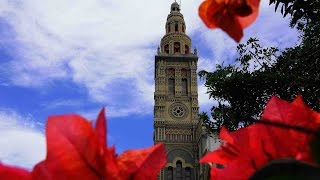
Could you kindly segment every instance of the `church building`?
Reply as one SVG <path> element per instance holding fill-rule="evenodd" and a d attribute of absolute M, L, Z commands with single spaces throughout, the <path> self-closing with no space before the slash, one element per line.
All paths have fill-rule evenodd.
<path fill-rule="evenodd" d="M 208 167 L 200 166 L 199 159 L 211 147 L 207 147 L 207 136 L 199 119 L 198 91 L 197 80 L 197 66 L 198 58 L 196 49 L 191 51 L 192 46 L 190 37 L 186 33 L 186 25 L 178 3 L 175 2 L 171 5 L 170 14 L 168 14 L 165 26 L 165 34 L 161 40 L 155 60 L 155 72 L 154 113 L 154 143 L 164 143 L 167 154 L 167 164 L 159 174 L 158 179 L 163 180 L 191 180 L 206 179 L 208 174 Z"/>

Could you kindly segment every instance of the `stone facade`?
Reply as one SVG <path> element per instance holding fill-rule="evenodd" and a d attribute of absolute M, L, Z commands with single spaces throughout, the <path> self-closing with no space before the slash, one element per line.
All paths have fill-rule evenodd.
<path fill-rule="evenodd" d="M 158 179 L 163 180 L 205 180 L 209 179 L 209 165 L 199 165 L 199 160 L 204 154 L 217 148 L 220 142 L 215 133 L 208 134 L 199 120 L 198 88 L 197 83 L 197 64 L 198 58 L 196 49 L 191 53 L 191 40 L 186 33 L 186 27 L 183 16 L 180 12 L 180 8 L 178 3 L 174 2 L 171 6 L 170 13 L 167 18 L 166 27 L 166 33 L 161 40 L 155 60 L 155 77 L 154 108 L 154 143 L 164 143 L 167 155 L 167 164 L 159 174 Z"/>
<path fill-rule="evenodd" d="M 164 143 L 167 151 L 167 163 L 164 169 L 159 173 L 159 179 L 164 180 L 177 180 L 181 179 L 190 180 L 199 179 L 199 159 L 198 134 L 199 116 L 197 78 L 197 64 L 198 58 L 196 53 L 191 53 L 191 39 L 185 34 L 186 30 L 186 26 L 182 15 L 178 3 L 174 2 L 171 6 L 171 11 L 167 18 L 166 27 L 166 33 L 162 39 L 158 49 L 158 53 L 155 57 L 155 89 L 154 98 L 155 102 L 154 107 L 154 143 Z"/>

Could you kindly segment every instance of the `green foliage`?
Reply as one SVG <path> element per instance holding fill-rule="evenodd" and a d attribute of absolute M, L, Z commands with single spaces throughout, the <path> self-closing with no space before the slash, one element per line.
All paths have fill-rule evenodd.
<path fill-rule="evenodd" d="M 285 17 L 290 14 L 292 18 L 291 21 L 291 26 L 293 26 L 297 24 L 300 26 L 307 24 L 303 21 L 311 22 L 309 21 L 319 21 L 319 13 L 320 1 L 318 0 L 270 0 L 270 5 L 275 3 L 275 11 L 277 11 L 280 6 L 279 7 L 280 3 L 282 5 L 280 9 L 281 14 Z"/>
<path fill-rule="evenodd" d="M 259 115 L 258 113 L 262 110 L 265 103 L 271 95 L 265 91 L 274 79 L 278 79 L 277 75 L 267 71 L 270 67 L 277 51 L 277 48 L 262 48 L 258 43 L 258 39 L 250 38 L 247 43 L 239 45 L 237 49 L 240 55 L 240 56 L 237 60 L 241 65 L 229 65 L 225 67 L 218 65 L 216 71 L 212 72 L 200 71 L 199 76 L 206 79 L 205 85 L 208 89 L 209 97 L 219 101 L 218 106 L 212 107 L 212 115 L 218 128 L 224 125 L 230 130 L 234 130 L 241 126 L 247 126 Z"/>
<path fill-rule="evenodd" d="M 207 128 L 206 129 L 208 133 L 213 132 L 211 131 L 217 129 L 216 124 L 211 121 L 210 120 L 210 119 L 207 113 L 205 112 L 203 112 L 199 114 L 199 117 L 202 122 L 203 122 L 203 126 Z"/>
<path fill-rule="evenodd" d="M 214 121 L 212 126 L 219 129 L 222 125 L 226 126 L 229 130 L 234 130 L 242 126 L 246 126 L 250 124 L 259 117 L 266 103 L 271 96 L 275 95 L 285 100 L 290 101 L 294 99 L 297 94 L 301 94 L 308 105 L 315 110 L 319 110 L 320 84 L 320 25 L 319 20 L 313 20 L 318 16 L 320 5 L 318 0 L 312 2 L 310 6 L 306 6 L 298 0 L 294 1 L 288 0 L 271 0 L 270 3 L 277 3 L 276 8 L 282 3 L 284 9 L 283 14 L 285 16 L 289 14 L 294 18 L 299 18 L 294 22 L 307 20 L 304 25 L 300 28 L 302 35 L 302 41 L 300 45 L 285 50 L 280 56 L 276 56 L 278 49 L 274 47 L 261 47 L 257 39 L 251 38 L 245 43 L 238 45 L 237 49 L 239 56 L 234 64 L 225 66 L 217 65 L 215 72 L 200 71 L 198 75 L 206 80 L 205 85 L 211 98 L 218 101 L 219 105 L 212 108 L 212 114 Z M 296 15 L 297 7 L 302 8 L 303 16 Z M 293 8 L 288 12 L 284 12 L 289 8 Z M 314 6 L 317 2 L 319 6 Z"/>

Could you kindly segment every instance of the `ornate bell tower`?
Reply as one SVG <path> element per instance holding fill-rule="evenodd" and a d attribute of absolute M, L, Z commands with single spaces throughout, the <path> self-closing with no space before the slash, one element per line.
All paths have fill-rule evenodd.
<path fill-rule="evenodd" d="M 199 121 L 198 112 L 199 114 L 197 83 L 197 62 L 198 60 L 196 48 L 191 54 L 191 39 L 186 33 L 186 27 L 183 16 L 180 12 L 180 5 L 175 1 L 171 6 L 170 13 L 167 17 L 167 21 L 165 27 L 166 33 L 161 40 L 160 46 L 155 57 L 155 89 L 154 98 L 155 102 L 154 107 L 154 143 L 164 143 L 167 151 L 167 163 L 165 167 L 159 174 L 159 179 L 164 180 L 197 180 L 199 175 L 197 135 L 197 125 Z"/>

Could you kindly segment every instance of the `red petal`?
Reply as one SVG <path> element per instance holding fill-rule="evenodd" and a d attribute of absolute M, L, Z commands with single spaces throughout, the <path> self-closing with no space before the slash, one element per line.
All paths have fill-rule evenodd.
<path fill-rule="evenodd" d="M 217 180 L 218 178 L 217 177 L 221 170 L 216 169 L 218 168 L 211 167 L 210 172 L 210 179 L 213 180 Z"/>
<path fill-rule="evenodd" d="M 62 116 L 55 116 L 49 117 L 46 130 L 47 146 L 47 157 L 45 161 L 35 167 L 36 176 L 41 177 L 46 177 L 50 179 L 100 179 L 103 175 L 103 168 L 100 161 L 104 159 L 100 156 L 98 142 L 96 135 L 91 126 L 90 122 L 78 115 L 64 115 Z"/>
<path fill-rule="evenodd" d="M 252 11 L 252 13 L 248 16 L 242 17 L 244 16 L 236 16 L 237 20 L 242 28 L 243 29 L 247 27 L 253 23 L 256 19 L 258 15 L 259 11 L 259 8 L 260 0 L 246 0 L 246 1 L 250 7 Z"/>
<path fill-rule="evenodd" d="M 252 175 L 255 170 L 253 167 L 252 160 L 245 157 L 240 157 L 236 159 L 230 164 L 226 167 L 223 168 L 225 169 L 219 170 L 219 169 L 211 173 L 215 173 L 216 179 L 213 180 L 247 180 Z"/>
<path fill-rule="evenodd" d="M 233 132 L 228 132 L 224 127 L 220 133 L 220 138 L 225 140 L 227 143 L 218 150 L 205 156 L 200 162 L 218 162 L 227 165 L 224 169 L 218 170 L 213 168 L 211 171 L 212 176 L 216 179 L 248 179 L 249 177 L 255 170 L 260 168 L 268 162 L 274 159 L 285 158 L 295 158 L 312 163 L 314 163 L 310 157 L 310 149 L 308 145 L 312 136 L 311 134 L 302 132 L 296 130 L 257 123 L 250 126 Z M 313 111 L 306 106 L 299 96 L 294 102 L 289 103 L 278 98 L 274 97 L 268 102 L 261 119 L 268 120 L 274 122 L 302 127 L 311 129 L 315 129 L 319 128 L 319 113 Z"/>
<path fill-rule="evenodd" d="M 200 6 L 198 12 L 200 17 L 209 29 L 210 28 L 217 28 L 218 26 L 214 18 L 216 16 L 215 14 L 220 11 L 223 6 L 220 4 L 218 4 L 214 1 L 205 0 Z"/>
<path fill-rule="evenodd" d="M 106 125 L 105 110 L 106 109 L 102 108 L 98 116 L 95 127 L 95 131 L 98 138 L 99 145 L 102 147 L 105 147 L 107 142 L 106 135 L 107 127 Z"/>
<path fill-rule="evenodd" d="M 234 140 L 230 133 L 227 129 L 228 128 L 226 128 L 223 126 L 220 131 L 220 135 L 219 133 L 220 139 L 224 139 L 223 140 L 228 142 L 229 143 L 234 144 Z"/>
<path fill-rule="evenodd" d="M 303 102 L 301 96 L 291 103 L 287 102 L 275 97 L 273 97 L 268 103 L 262 115 L 262 119 L 275 122 L 291 125 L 314 130 L 320 127 L 318 122 L 320 118 L 319 113 L 317 113 L 308 108 Z M 290 157 L 294 158 L 298 156 L 298 154 L 305 154 L 309 153 L 308 145 L 313 135 L 306 133 L 291 129 L 279 128 L 280 127 L 269 126 L 268 129 L 273 136 L 268 138 L 273 138 L 267 142 L 272 145 L 269 146 L 277 147 L 281 146 L 282 148 L 275 151 L 274 156 L 277 158 Z M 267 134 L 264 139 L 268 139 Z M 284 136 L 286 138 L 280 138 Z"/>
<path fill-rule="evenodd" d="M 308 108 L 304 103 L 303 99 L 301 95 L 298 95 L 291 104 L 295 105 L 301 108 Z"/>
<path fill-rule="evenodd" d="M 120 179 L 118 180 L 122 180 L 121 177 L 122 179 L 120 172 L 121 168 L 120 170 L 117 163 L 117 159 L 115 151 L 115 147 L 113 145 L 111 148 L 107 148 L 106 150 L 105 157 L 105 175 L 106 179 L 115 180 Z"/>
<path fill-rule="evenodd" d="M 227 165 L 233 160 L 236 158 L 238 154 L 236 155 L 232 153 L 230 153 L 221 147 L 221 148 L 212 152 L 207 153 L 204 157 L 201 158 L 200 163 L 213 163 Z"/>
<path fill-rule="evenodd" d="M 200 5 L 199 10 L 199 15 L 208 28 L 220 28 L 228 34 L 232 38 L 239 43 L 243 35 L 243 29 L 253 23 L 258 15 L 259 6 L 260 0 L 247 0 L 239 3 L 239 1 L 207 0 Z"/>
<path fill-rule="evenodd" d="M 210 162 L 214 163 L 223 164 L 227 164 L 239 155 L 239 151 L 236 144 L 240 142 L 236 142 L 237 139 L 233 138 L 236 137 L 228 131 L 225 127 L 222 127 L 220 131 L 220 139 L 224 140 L 223 141 L 223 142 L 219 149 L 210 153 L 206 154 L 200 161 L 200 163 Z"/>
<path fill-rule="evenodd" d="M 289 103 L 276 97 L 272 97 L 270 101 L 268 103 L 265 109 L 261 118 L 262 119 L 281 123 L 303 127 L 313 129 L 317 129 L 318 126 L 319 128 L 320 114 L 318 113 L 313 111 L 306 106 L 303 102 L 300 96 L 293 103 Z"/>
<path fill-rule="evenodd" d="M 241 26 L 241 22 L 244 22 L 236 18 L 239 16 L 234 16 L 236 15 L 230 13 L 226 13 L 221 19 L 219 22 L 218 26 L 223 30 L 232 38 L 237 42 L 239 42 L 243 36 L 243 27 Z"/>
<path fill-rule="evenodd" d="M 23 169 L 15 167 L 7 166 L 0 163 L 0 179 L 3 180 L 31 180 L 31 173 Z"/>
<path fill-rule="evenodd" d="M 241 147 L 245 147 L 250 145 L 250 131 L 249 129 L 250 127 L 246 128 L 242 128 L 230 133 L 227 129 L 223 129 L 219 132 L 221 133 L 220 135 L 221 139 L 223 139 L 227 142 L 225 146 L 227 146 L 227 149 L 233 152 L 234 153 L 238 153 L 236 152 L 247 150 L 246 148 L 242 148 L 241 150 Z"/>
<path fill-rule="evenodd" d="M 296 99 L 292 102 L 292 104 L 302 109 L 308 113 L 311 114 L 311 120 L 310 120 L 313 125 L 311 124 L 310 126 L 318 125 L 320 122 L 320 113 L 317 112 L 312 110 L 305 104 L 301 95 L 298 95 Z"/>
<path fill-rule="evenodd" d="M 163 144 L 158 144 L 149 148 L 140 150 L 129 150 L 123 153 L 118 159 L 118 165 L 122 172 L 122 176 L 126 179 L 130 177 L 135 180 L 146 179 L 156 179 L 157 175 L 160 170 L 166 163 L 166 156 L 165 149 Z"/>
<path fill-rule="evenodd" d="M 288 116 L 292 116 L 293 111 L 292 107 L 294 107 L 289 103 L 276 97 L 272 97 L 270 101 L 267 104 L 265 108 L 261 117 L 261 119 L 271 121 L 287 124 L 294 124 L 295 118 L 290 117 Z M 294 121 L 290 121 L 290 120 L 294 120 Z"/>

